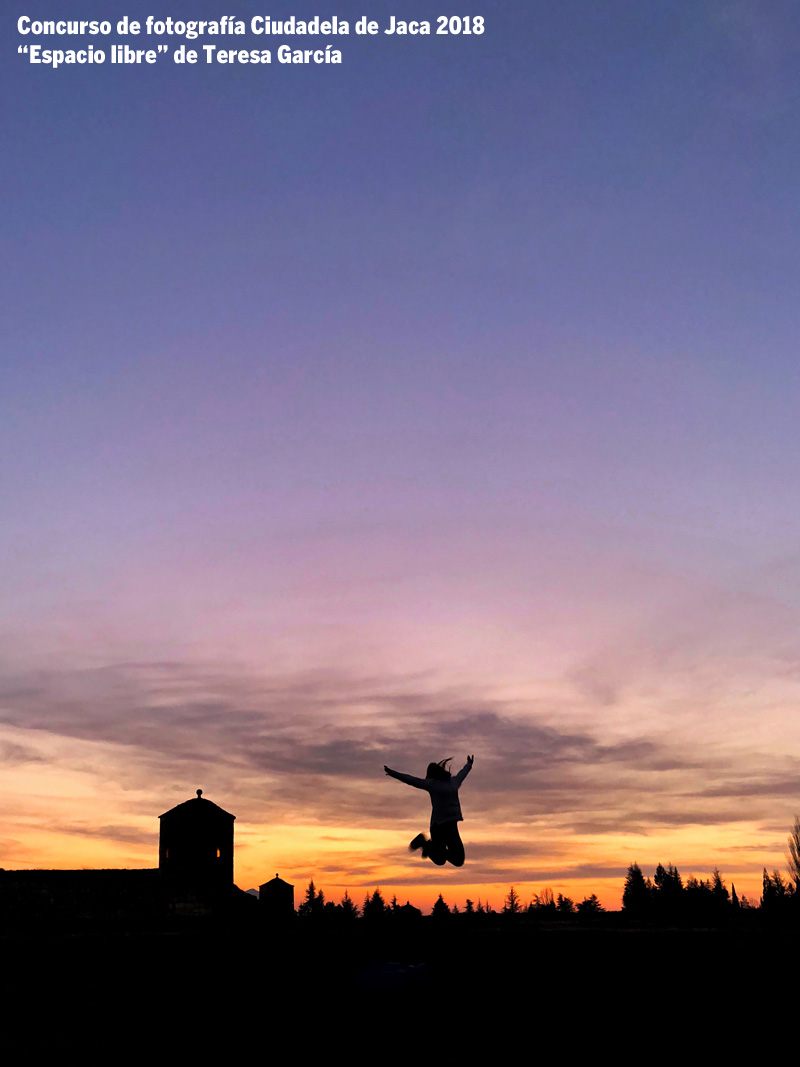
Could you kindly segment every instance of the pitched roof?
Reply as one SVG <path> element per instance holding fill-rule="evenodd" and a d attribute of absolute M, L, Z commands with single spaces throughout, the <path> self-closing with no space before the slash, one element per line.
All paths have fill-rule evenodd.
<path fill-rule="evenodd" d="M 259 890 L 264 890 L 271 886 L 285 886 L 294 889 L 294 885 L 280 878 L 276 872 L 275 877 L 259 886 Z"/>
<path fill-rule="evenodd" d="M 206 819 L 222 816 L 235 820 L 236 817 L 212 802 L 205 799 L 201 796 L 202 790 L 197 790 L 197 796 L 176 806 L 159 816 L 160 819 L 168 816 L 172 817 L 193 819 Z"/>

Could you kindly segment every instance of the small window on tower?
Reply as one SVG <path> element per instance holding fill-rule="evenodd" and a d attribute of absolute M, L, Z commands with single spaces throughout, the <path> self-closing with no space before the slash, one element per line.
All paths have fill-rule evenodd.
<path fill-rule="evenodd" d="M 222 850 L 218 849 L 216 851 L 216 857 L 219 858 L 221 857 L 221 851 Z"/>

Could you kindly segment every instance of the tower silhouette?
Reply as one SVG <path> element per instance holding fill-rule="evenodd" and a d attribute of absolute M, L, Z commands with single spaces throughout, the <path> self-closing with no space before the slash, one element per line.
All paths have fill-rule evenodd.
<path fill-rule="evenodd" d="M 160 816 L 159 868 L 163 876 L 172 886 L 204 896 L 229 891 L 233 885 L 234 865 L 234 816 L 212 802 L 202 798 L 202 790 L 198 789 L 196 797 L 178 805 Z"/>

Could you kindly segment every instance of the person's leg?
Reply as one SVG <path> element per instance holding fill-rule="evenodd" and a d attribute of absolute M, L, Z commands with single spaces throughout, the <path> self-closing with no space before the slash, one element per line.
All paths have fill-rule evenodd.
<path fill-rule="evenodd" d="M 430 829 L 431 837 L 426 849 L 423 849 L 423 855 L 427 855 L 436 865 L 441 866 L 445 864 L 447 860 L 447 833 L 445 828 L 448 824 L 433 824 Z"/>
<path fill-rule="evenodd" d="M 459 833 L 457 821 L 452 823 L 444 824 L 447 829 L 446 850 L 446 860 L 456 867 L 463 866 L 465 859 L 465 853 L 464 846 Z"/>

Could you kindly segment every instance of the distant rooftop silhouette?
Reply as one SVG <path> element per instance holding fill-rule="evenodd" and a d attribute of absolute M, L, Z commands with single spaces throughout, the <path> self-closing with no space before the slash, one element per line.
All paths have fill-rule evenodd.
<path fill-rule="evenodd" d="M 263 914 L 275 919 L 286 919 L 294 917 L 294 886 L 282 879 L 276 873 L 275 877 L 259 887 L 259 900 Z"/>

